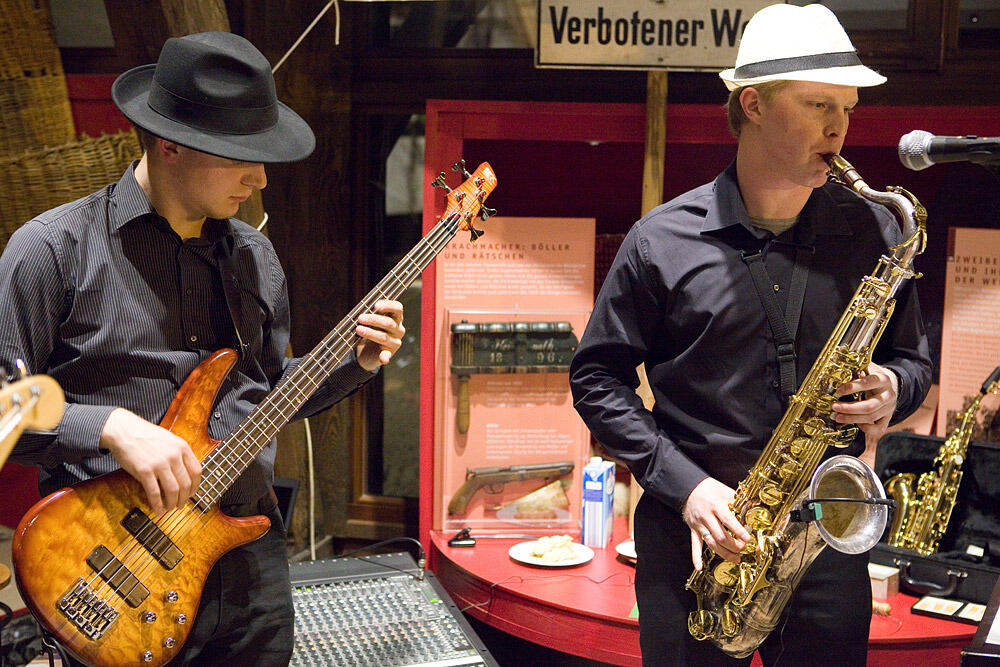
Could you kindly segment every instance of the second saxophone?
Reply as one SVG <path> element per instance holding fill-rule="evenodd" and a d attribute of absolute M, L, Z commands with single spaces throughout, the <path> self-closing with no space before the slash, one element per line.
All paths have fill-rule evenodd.
<path fill-rule="evenodd" d="M 912 550 L 922 555 L 929 555 L 937 552 L 939 543 L 946 530 L 956 501 L 959 485 L 962 478 L 962 467 L 976 422 L 975 417 L 985 395 L 1000 393 L 1000 367 L 997 367 L 983 384 L 980 392 L 961 416 L 958 425 L 947 437 L 939 451 L 933 464 L 934 469 L 917 476 L 911 473 L 901 473 L 890 478 L 886 484 L 886 492 L 897 501 L 898 506 L 887 540 L 890 546 Z"/>

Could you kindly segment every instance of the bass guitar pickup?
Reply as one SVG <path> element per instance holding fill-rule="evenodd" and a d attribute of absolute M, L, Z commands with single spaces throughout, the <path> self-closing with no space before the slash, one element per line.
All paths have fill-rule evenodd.
<path fill-rule="evenodd" d="M 87 559 L 88 565 L 118 593 L 131 607 L 136 608 L 148 597 L 149 591 L 121 561 L 114 557 L 112 553 L 102 545 L 96 548 Z"/>
<path fill-rule="evenodd" d="M 163 531 L 148 517 L 138 509 L 133 508 L 121 522 L 122 526 L 139 541 L 142 546 L 167 570 L 171 570 L 183 559 L 183 553 Z"/>

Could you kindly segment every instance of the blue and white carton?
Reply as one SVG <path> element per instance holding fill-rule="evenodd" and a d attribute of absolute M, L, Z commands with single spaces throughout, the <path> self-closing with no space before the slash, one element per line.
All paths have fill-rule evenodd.
<path fill-rule="evenodd" d="M 583 469 L 583 522 L 581 541 L 586 546 L 602 548 L 606 546 L 610 538 L 613 525 L 613 507 L 615 474 L 615 465 L 613 461 L 605 461 L 600 457 L 592 457 L 589 462 Z"/>

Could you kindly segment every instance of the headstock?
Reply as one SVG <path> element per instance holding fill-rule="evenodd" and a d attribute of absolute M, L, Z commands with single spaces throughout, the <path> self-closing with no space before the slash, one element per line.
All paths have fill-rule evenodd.
<path fill-rule="evenodd" d="M 17 439 L 23 430 L 46 430 L 54 428 L 62 417 L 64 406 L 64 394 L 57 382 L 49 376 L 43 375 L 23 376 L 23 367 L 21 379 L 7 383 L 5 375 L 0 386 L 0 465 L 2 465 Z"/>
<path fill-rule="evenodd" d="M 461 171 L 466 180 L 459 187 L 452 189 L 445 183 L 446 173 L 442 171 L 432 182 L 432 187 L 440 187 L 446 191 L 446 208 L 440 219 L 454 217 L 458 224 L 458 230 L 469 230 L 471 241 L 476 241 L 484 232 L 473 227 L 473 220 L 477 215 L 483 221 L 496 214 L 496 210 L 484 206 L 485 200 L 496 186 L 497 180 L 491 166 L 485 162 L 479 165 L 474 173 L 468 173 L 464 159 L 452 166 L 452 171 Z"/>

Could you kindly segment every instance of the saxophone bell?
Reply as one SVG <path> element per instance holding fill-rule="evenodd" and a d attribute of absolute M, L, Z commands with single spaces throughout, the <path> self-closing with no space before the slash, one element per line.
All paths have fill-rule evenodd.
<path fill-rule="evenodd" d="M 808 491 L 809 497 L 801 502 L 802 507 L 810 509 L 816 517 L 816 525 L 824 541 L 833 548 L 843 553 L 854 554 L 862 553 L 872 548 L 880 539 L 888 522 L 889 509 L 897 503 L 887 497 L 882 484 L 872 469 L 854 456 L 838 455 L 824 461 L 814 472 Z"/>

